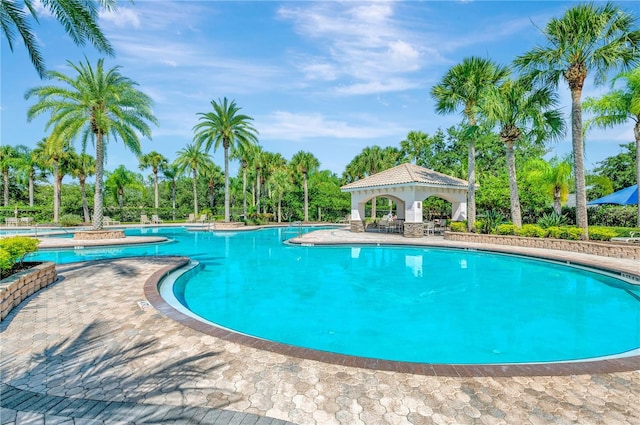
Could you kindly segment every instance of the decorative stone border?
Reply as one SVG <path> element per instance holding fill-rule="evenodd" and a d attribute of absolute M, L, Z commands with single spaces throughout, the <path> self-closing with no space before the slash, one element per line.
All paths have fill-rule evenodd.
<path fill-rule="evenodd" d="M 444 236 L 445 239 L 453 241 L 505 245 L 523 247 L 538 248 L 568 251 L 614 258 L 620 258 L 640 260 L 640 244 L 631 244 L 614 242 L 594 241 L 579 241 L 548 238 L 541 238 L 525 237 L 506 235 L 495 235 L 455 232 L 447 231 Z"/>
<path fill-rule="evenodd" d="M 79 231 L 74 233 L 73 239 L 80 240 L 89 240 L 112 239 L 116 239 L 125 238 L 124 230 L 92 230 L 88 231 Z"/>
<path fill-rule="evenodd" d="M 18 306 L 21 302 L 31 295 L 55 281 L 57 278 L 55 263 L 51 262 L 44 262 L 29 269 L 15 274 L 0 281 L 0 321 L 4 320 L 14 307 Z"/>

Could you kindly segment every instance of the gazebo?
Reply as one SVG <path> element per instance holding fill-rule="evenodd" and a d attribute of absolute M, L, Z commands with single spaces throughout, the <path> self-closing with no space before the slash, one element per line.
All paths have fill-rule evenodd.
<path fill-rule="evenodd" d="M 422 200 L 435 195 L 452 203 L 452 221 L 462 221 L 466 219 L 467 211 L 467 202 L 468 182 L 464 180 L 440 173 L 430 169 L 406 163 L 356 181 L 341 187 L 341 191 L 351 193 L 351 219 L 350 223 L 352 232 L 364 232 L 365 206 L 367 202 L 373 198 L 380 197 L 389 198 L 397 204 L 397 211 L 398 219 L 404 220 L 404 237 L 423 237 L 423 221 Z"/>

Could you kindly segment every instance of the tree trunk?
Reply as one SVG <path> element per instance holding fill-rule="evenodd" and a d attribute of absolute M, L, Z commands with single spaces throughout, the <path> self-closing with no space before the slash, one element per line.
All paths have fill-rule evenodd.
<path fill-rule="evenodd" d="M 256 213 L 260 213 L 260 190 L 261 192 L 260 182 L 261 178 L 260 173 L 260 168 L 256 168 L 256 189 L 255 191 L 256 195 L 256 199 L 254 204 L 256 207 Z"/>
<path fill-rule="evenodd" d="M 84 217 L 84 221 L 88 223 L 89 221 L 90 223 L 90 217 L 88 207 L 86 192 L 86 177 L 80 177 L 79 180 L 81 191 L 82 205 Z"/>
<path fill-rule="evenodd" d="M 307 174 L 303 172 L 303 176 L 304 196 L 304 221 L 307 222 L 309 221 L 308 216 L 308 191 Z"/>
<path fill-rule="evenodd" d="M 197 188 L 197 172 L 195 168 L 192 169 L 193 177 L 193 184 L 194 204 L 194 214 L 197 219 L 198 217 L 198 209 Z"/>
<path fill-rule="evenodd" d="M 277 206 L 278 223 L 281 223 L 282 209 L 281 211 L 282 197 L 280 194 L 278 197 L 278 208 Z"/>
<path fill-rule="evenodd" d="M 506 147 L 506 157 L 509 181 L 511 208 L 511 220 L 516 227 L 522 227 L 521 208 L 519 198 L 517 182 L 514 148 L 514 142 L 509 142 L 505 143 Z"/>
<path fill-rule="evenodd" d="M 225 198 L 224 203 L 225 215 L 224 221 L 229 223 L 230 219 L 230 201 L 229 178 L 229 173 L 228 169 L 229 165 L 229 150 L 226 145 L 224 148 L 224 155 L 225 177 Z"/>
<path fill-rule="evenodd" d="M 571 90 L 572 104 L 572 138 L 574 165 L 576 205 L 576 216 L 577 226 L 584 229 L 583 237 L 584 241 L 589 239 L 588 230 L 588 222 L 586 202 L 586 191 L 584 161 L 584 146 L 582 132 L 582 127 L 581 88 L 575 88 Z"/>
<path fill-rule="evenodd" d="M 34 206 L 34 172 L 32 169 L 29 174 L 29 206 L 32 207 Z"/>
<path fill-rule="evenodd" d="M 247 183 L 246 166 L 243 166 L 243 217 L 245 221 L 247 217 L 247 196 L 246 192 L 247 187 Z"/>
<path fill-rule="evenodd" d="M 554 189 L 553 197 L 554 199 L 553 207 L 554 211 L 557 215 L 561 215 L 562 211 L 561 200 L 561 194 L 559 186 L 558 188 Z"/>
<path fill-rule="evenodd" d="M 157 210 L 159 207 L 159 192 L 158 175 L 157 170 L 154 170 L 154 183 L 155 209 Z"/>
<path fill-rule="evenodd" d="M 59 223 L 59 217 L 60 201 L 59 192 L 60 188 L 58 184 L 59 179 L 58 176 L 59 172 L 58 165 L 57 161 L 54 161 L 53 166 L 53 178 L 54 182 L 53 189 L 53 200 L 54 204 L 53 213 L 53 219 L 54 223 Z"/>
<path fill-rule="evenodd" d="M 175 222 L 176 218 L 176 185 L 174 180 L 173 179 L 171 183 L 172 195 L 172 218 Z"/>
<path fill-rule="evenodd" d="M 468 192 L 467 199 L 468 197 L 467 214 L 467 228 L 470 232 L 475 230 L 476 210 L 475 181 L 476 180 L 475 173 L 475 140 L 469 140 L 468 157 Z"/>
<path fill-rule="evenodd" d="M 92 230 L 99 230 L 103 228 L 103 184 L 104 162 L 104 150 L 103 137 L 99 132 L 96 136 L 96 171 L 95 178 L 96 176 L 94 199 L 94 209 Z"/>
<path fill-rule="evenodd" d="M 4 191 L 4 206 L 7 207 L 9 206 L 9 174 L 8 169 L 3 171 Z"/>

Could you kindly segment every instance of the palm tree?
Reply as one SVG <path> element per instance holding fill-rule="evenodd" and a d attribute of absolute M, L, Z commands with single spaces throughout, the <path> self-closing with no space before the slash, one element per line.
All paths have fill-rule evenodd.
<path fill-rule="evenodd" d="M 207 187 L 207 191 L 209 203 L 209 209 L 213 212 L 214 207 L 215 189 L 216 183 L 222 180 L 223 176 L 221 168 L 211 161 L 202 167 L 201 172 L 201 177 L 206 181 Z"/>
<path fill-rule="evenodd" d="M 190 169 L 192 173 L 193 185 L 194 209 L 194 213 L 197 217 L 198 213 L 197 180 L 198 171 L 206 167 L 213 161 L 208 153 L 202 151 L 199 144 L 188 144 L 186 147 L 177 152 L 177 157 L 174 163 L 180 173 L 185 173 L 187 169 Z"/>
<path fill-rule="evenodd" d="M 159 169 L 166 166 L 168 164 L 168 160 L 161 154 L 157 152 L 153 151 L 147 154 L 139 156 L 140 168 L 142 170 L 151 167 L 153 172 L 154 180 L 154 206 L 156 210 L 159 208 L 159 196 L 158 173 Z"/>
<path fill-rule="evenodd" d="M 125 189 L 129 188 L 141 191 L 144 190 L 144 187 L 141 176 L 125 168 L 125 165 L 119 165 L 113 172 L 109 173 L 105 181 L 105 186 L 107 190 L 113 194 L 115 200 L 118 204 L 121 213 L 120 220 L 123 220 L 122 212 L 124 205 L 124 197 Z"/>
<path fill-rule="evenodd" d="M 39 142 L 37 146 L 38 152 L 42 155 L 41 159 L 45 165 L 51 168 L 54 182 L 53 189 L 54 198 L 53 213 L 53 219 L 54 223 L 59 223 L 60 210 L 62 201 L 61 196 L 62 182 L 64 177 L 71 167 L 72 157 L 75 153 L 70 145 L 63 139 L 52 135 Z"/>
<path fill-rule="evenodd" d="M 608 128 L 623 124 L 630 120 L 634 122 L 634 134 L 636 145 L 636 184 L 640 184 L 640 67 L 637 67 L 631 71 L 622 73 L 615 78 L 612 83 L 612 88 L 618 80 L 622 80 L 626 83 L 624 87 L 614 90 L 606 94 L 599 98 L 587 98 L 583 104 L 584 108 L 596 116 L 588 121 L 585 126 L 588 129 L 594 126 L 604 128 Z M 638 208 L 637 217 L 637 226 L 640 227 L 640 208 Z"/>
<path fill-rule="evenodd" d="M 277 222 L 282 223 L 282 197 L 293 189 L 292 177 L 287 166 L 280 166 L 272 171 L 269 177 L 268 182 L 272 192 L 277 197 Z"/>
<path fill-rule="evenodd" d="M 95 174 L 96 164 L 95 160 L 90 154 L 82 153 L 74 157 L 72 162 L 70 173 L 73 177 L 78 179 L 80 185 L 82 202 L 83 213 L 85 222 L 90 222 L 90 216 L 87 199 L 86 190 L 86 178 Z"/>
<path fill-rule="evenodd" d="M 51 117 L 47 124 L 47 128 L 53 125 L 52 137 L 69 140 L 81 135 L 83 146 L 90 140 L 94 141 L 96 152 L 96 177 L 94 201 L 93 229 L 101 229 L 103 212 L 103 180 L 106 142 L 109 135 L 114 140 L 120 137 L 124 145 L 137 155 L 141 153 L 139 134 L 151 138 L 151 131 L 148 123 L 157 123 L 152 113 L 153 100 L 137 89 L 137 83 L 121 74 L 118 66 L 105 71 L 101 58 L 94 69 L 88 60 L 77 65 L 67 62 L 78 75 L 73 78 L 59 72 L 51 71 L 47 73 L 48 78 L 61 82 L 68 87 L 50 86 L 42 86 L 27 91 L 25 97 L 39 96 L 39 101 L 28 110 L 29 121 L 46 111 L 51 111 Z"/>
<path fill-rule="evenodd" d="M 172 209 L 172 220 L 176 220 L 175 212 L 176 210 L 176 181 L 180 173 L 178 168 L 174 161 L 174 163 L 164 165 L 161 170 L 165 179 L 169 180 L 171 189 Z"/>
<path fill-rule="evenodd" d="M 246 115 L 238 113 L 241 108 L 237 107 L 235 101 L 228 102 L 226 97 L 221 101 L 210 101 L 214 112 L 202 113 L 198 113 L 200 122 L 194 128 L 195 133 L 194 140 L 198 143 L 203 144 L 207 153 L 213 145 L 215 151 L 222 145 L 224 152 L 225 194 L 225 222 L 229 222 L 230 216 L 229 201 L 230 197 L 229 184 L 229 150 L 232 146 L 243 145 L 257 144 L 257 130 L 249 123 L 254 119 Z"/>
<path fill-rule="evenodd" d="M 584 83 L 589 71 L 595 71 L 595 84 L 603 83 L 609 71 L 618 68 L 626 69 L 635 65 L 640 59 L 640 31 L 633 29 L 637 18 L 611 3 L 601 4 L 588 3 L 578 5 L 566 11 L 561 19 L 552 18 L 542 32 L 547 42 L 547 46 L 537 46 L 514 61 L 515 65 L 534 79 L 557 87 L 561 78 L 567 83 L 571 92 L 572 105 L 571 114 L 572 141 L 575 179 L 577 226 L 584 229 L 584 239 L 588 239 L 588 221 L 587 216 L 583 134 L 581 97 Z"/>
<path fill-rule="evenodd" d="M 19 155 L 18 151 L 13 147 L 8 145 L 0 146 L 0 171 L 3 176 L 3 184 L 4 204 L 5 208 L 9 206 L 9 173 Z"/>
<path fill-rule="evenodd" d="M 60 22 L 75 44 L 82 46 L 87 40 L 98 50 L 111 56 L 115 55 L 113 49 L 97 24 L 98 19 L 99 5 L 108 10 L 115 9 L 116 0 L 78 1 L 39 0 L 39 4 L 43 7 Z M 22 39 L 32 62 L 41 78 L 45 75 L 45 66 L 37 41 L 37 37 L 32 30 L 29 17 L 33 18 L 37 23 L 38 19 L 34 0 L 23 0 L 24 7 L 12 0 L 0 0 L 0 25 L 10 48 L 13 52 L 13 45 L 17 31 Z"/>
<path fill-rule="evenodd" d="M 243 180 L 243 217 L 246 221 L 247 213 L 247 169 L 257 152 L 261 149 L 259 145 L 249 144 L 236 144 L 230 154 L 230 158 L 240 160 Z"/>
<path fill-rule="evenodd" d="M 429 136 L 425 133 L 421 131 L 410 131 L 405 140 L 400 141 L 400 149 L 403 156 L 413 163 L 417 165 L 419 160 L 423 160 L 426 156 L 429 143 Z"/>
<path fill-rule="evenodd" d="M 436 113 L 441 114 L 449 114 L 461 108 L 465 120 L 471 129 L 477 128 L 478 106 L 488 89 L 496 85 L 508 75 L 508 69 L 496 64 L 492 60 L 475 57 L 470 57 L 465 59 L 459 64 L 455 65 L 446 73 L 441 82 L 432 88 L 431 94 L 436 102 Z M 475 195 L 476 185 L 475 167 L 476 147 L 475 133 L 469 135 L 468 146 L 468 201 L 467 210 L 468 230 L 472 231 L 475 225 L 476 209 Z"/>
<path fill-rule="evenodd" d="M 303 178 L 304 202 L 304 221 L 309 222 L 308 209 L 309 204 L 308 195 L 308 174 L 319 169 L 320 164 L 317 158 L 309 152 L 300 151 L 293 155 L 291 161 L 291 165 L 297 172 L 302 174 Z"/>
<path fill-rule="evenodd" d="M 553 201 L 553 209 L 556 214 L 560 215 L 562 211 L 562 206 L 567 200 L 571 181 L 573 176 L 571 164 L 571 160 L 568 158 L 560 160 L 555 157 L 548 162 L 541 160 L 532 160 L 526 166 L 530 170 L 526 177 L 537 186 L 545 189 L 549 194 Z"/>
<path fill-rule="evenodd" d="M 34 195 L 35 181 L 37 176 L 35 172 L 39 169 L 42 170 L 43 166 L 40 153 L 35 149 L 32 150 L 25 146 L 21 145 L 15 147 L 16 149 L 21 154 L 17 166 L 17 174 L 18 178 L 21 183 L 27 183 L 28 187 L 29 204 L 30 208 L 34 206 Z"/>
<path fill-rule="evenodd" d="M 537 89 L 533 89 L 529 81 L 508 79 L 498 88 L 491 90 L 483 100 L 481 108 L 489 123 L 497 125 L 500 130 L 500 139 L 505 144 L 507 168 L 509 179 L 511 211 L 511 220 L 515 226 L 521 227 L 522 223 L 521 212 L 516 174 L 515 153 L 515 146 L 524 139 L 540 144 L 548 140 L 556 139 L 564 134 L 564 122 L 561 114 L 557 107 L 559 97 L 548 87 Z"/>

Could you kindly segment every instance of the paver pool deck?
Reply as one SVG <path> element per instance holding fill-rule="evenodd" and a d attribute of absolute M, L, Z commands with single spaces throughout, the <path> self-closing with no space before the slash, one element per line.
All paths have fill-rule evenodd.
<path fill-rule="evenodd" d="M 1 338 L 0 359 L 0 423 L 184 423 L 317 424 L 640 424 L 640 370 L 608 373 L 588 373 L 564 376 L 433 376 L 351 367 L 284 355 L 247 346 L 202 333 L 168 318 L 146 302 L 144 286 L 157 281 L 168 269 L 186 261 L 178 257 L 143 257 L 58 265 L 60 280 L 21 303 L 0 325 Z M 384 234 L 352 234 L 342 229 L 316 232 L 300 237 L 299 243 L 395 243 L 476 247 L 431 237 L 408 241 L 400 236 Z M 549 253 L 639 274 L 640 261 L 613 259 L 560 252 Z"/>

